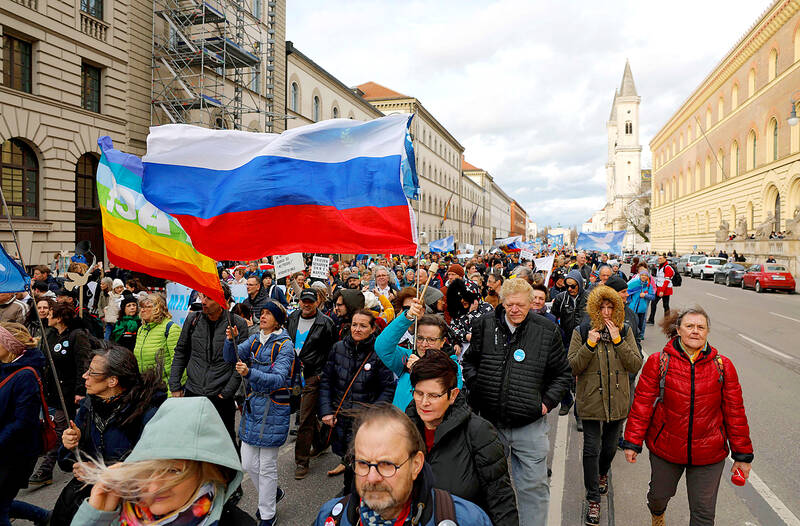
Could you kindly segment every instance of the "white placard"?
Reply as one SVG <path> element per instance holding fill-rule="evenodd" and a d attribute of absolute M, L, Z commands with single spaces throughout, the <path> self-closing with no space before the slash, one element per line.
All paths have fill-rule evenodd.
<path fill-rule="evenodd" d="M 541 258 L 537 258 L 533 260 L 537 271 L 543 272 L 546 274 L 545 279 L 545 285 L 548 285 L 554 262 L 554 254 L 546 257 Z"/>
<path fill-rule="evenodd" d="M 318 278 L 324 280 L 328 278 L 329 268 L 330 261 L 328 257 L 320 256 L 314 256 L 312 262 L 312 270 L 310 276 L 312 278 Z"/>
<path fill-rule="evenodd" d="M 527 260 L 532 261 L 534 260 L 534 256 L 533 252 L 529 250 L 524 249 L 520 251 L 520 253 L 519 260 Z"/>
<path fill-rule="evenodd" d="M 189 301 L 192 290 L 190 288 L 175 282 L 167 282 L 166 286 L 167 306 L 168 310 L 172 316 L 172 321 L 182 326 L 190 311 L 189 306 Z M 237 303 L 242 303 L 247 296 L 246 284 L 229 284 L 233 299 Z"/>
<path fill-rule="evenodd" d="M 473 253 L 474 253 L 475 248 L 474 245 L 470 244 L 464 244 L 463 246 L 466 252 Z"/>
<path fill-rule="evenodd" d="M 275 278 L 279 279 L 304 270 L 305 266 L 302 253 L 292 253 L 294 254 L 282 255 L 273 255 L 273 261 L 275 268 Z"/>

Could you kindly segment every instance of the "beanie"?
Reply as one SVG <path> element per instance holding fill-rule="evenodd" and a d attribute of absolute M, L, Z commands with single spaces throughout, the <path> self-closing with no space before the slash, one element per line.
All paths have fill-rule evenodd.
<path fill-rule="evenodd" d="M 606 282 L 606 285 L 618 292 L 622 291 L 627 289 L 627 283 L 620 277 L 616 275 L 612 275 Z"/>
<path fill-rule="evenodd" d="M 123 315 L 125 310 L 126 306 L 131 303 L 138 304 L 137 299 L 129 290 L 123 291 L 123 296 L 120 303 L 120 310 Z"/>
<path fill-rule="evenodd" d="M 453 263 L 455 264 L 451 264 L 448 268 L 448 273 L 452 272 L 463 278 L 465 274 L 464 268 L 459 264 L 457 263 Z"/>
<path fill-rule="evenodd" d="M 283 326 L 286 320 L 286 314 L 283 308 L 274 301 L 269 301 L 263 305 L 263 309 L 268 310 L 272 315 L 275 319 L 279 326 Z"/>
<path fill-rule="evenodd" d="M 120 279 L 114 279 L 112 285 L 112 289 L 114 289 L 118 287 L 124 287 L 124 284 L 122 280 Z"/>

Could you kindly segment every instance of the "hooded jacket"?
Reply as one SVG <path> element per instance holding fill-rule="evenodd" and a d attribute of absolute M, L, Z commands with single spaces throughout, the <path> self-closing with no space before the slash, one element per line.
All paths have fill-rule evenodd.
<path fill-rule="evenodd" d="M 625 305 L 618 293 L 608 286 L 597 286 L 589 295 L 587 302 L 588 323 L 585 321 L 572 332 L 568 358 L 573 373 L 577 378 L 576 399 L 578 416 L 585 420 L 614 421 L 627 417 L 631 393 L 627 374 L 636 374 L 643 363 L 635 341 L 635 332 L 625 321 Z M 600 309 L 603 301 L 611 301 L 614 307 L 612 321 L 619 329 L 621 338 L 617 341 L 606 341 L 601 339 L 592 345 L 584 336 L 592 328 L 608 336 Z"/>
<path fill-rule="evenodd" d="M 2 453 L 0 463 L 5 464 L 13 459 L 19 461 L 23 457 L 29 458 L 38 456 L 41 452 L 42 444 L 40 432 L 39 415 L 42 407 L 38 382 L 30 370 L 19 372 L 0 389 L 0 449 Z M 9 363 L 0 363 L 0 382 L 23 367 L 33 367 L 41 379 L 45 361 L 41 352 L 36 348 L 27 350 L 15 360 Z"/>
<path fill-rule="evenodd" d="M 141 437 L 125 462 L 134 462 L 146 460 L 192 460 L 213 463 L 233 471 L 233 477 L 222 492 L 216 493 L 206 526 L 216 526 L 223 511 L 223 505 L 240 485 L 243 477 L 242 467 L 235 449 L 228 433 L 216 410 L 209 400 L 204 397 L 169 398 L 145 427 Z M 83 526 L 119 526 L 121 508 L 107 512 L 94 509 L 87 500 L 81 505 L 71 524 Z"/>
<path fill-rule="evenodd" d="M 588 293 L 584 291 L 584 281 L 581 272 L 577 270 L 572 270 L 567 275 L 565 279 L 572 279 L 576 281 L 578 285 L 578 294 L 574 297 L 570 295 L 568 290 L 559 294 L 554 300 L 550 311 L 559 321 L 563 334 L 563 344 L 567 348 L 573 331 L 580 323 L 585 314 L 585 310 Z"/>
<path fill-rule="evenodd" d="M 646 285 L 643 281 L 637 276 L 628 282 L 627 293 L 628 291 L 628 304 L 632 311 L 637 314 L 646 314 L 649 303 L 654 300 L 656 295 L 654 279 L 651 277 Z M 644 297 L 639 296 L 642 292 L 646 293 Z"/>
<path fill-rule="evenodd" d="M 438 487 L 478 505 L 486 512 L 495 526 L 515 526 L 519 524 L 515 495 L 510 480 L 507 460 L 502 443 L 494 427 L 488 421 L 471 412 L 462 393 L 458 393 L 455 401 L 447 410 L 442 421 L 436 429 L 432 448 L 426 454 L 426 462 L 430 464 Z M 417 412 L 416 405 L 411 402 L 405 411 L 417 427 L 421 435 L 425 437 L 425 426 Z"/>

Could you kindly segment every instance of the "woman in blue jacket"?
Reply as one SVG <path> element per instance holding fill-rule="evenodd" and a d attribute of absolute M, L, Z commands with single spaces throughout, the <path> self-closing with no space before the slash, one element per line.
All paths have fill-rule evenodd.
<path fill-rule="evenodd" d="M 247 340 L 235 347 L 233 341 L 238 335 L 238 329 L 229 327 L 223 350 L 224 361 L 235 364 L 236 371 L 247 381 L 247 391 L 243 416 L 240 423 L 241 456 L 243 469 L 249 473 L 258 490 L 258 510 L 259 526 L 272 526 L 275 520 L 278 483 L 277 457 L 279 447 L 286 441 L 290 420 L 290 382 L 295 355 L 292 341 L 283 326 L 286 320 L 285 310 L 277 302 L 269 301 L 263 307 L 259 321 L 259 332 L 250 336 Z"/>
<path fill-rule="evenodd" d="M 638 275 L 629 281 L 627 289 L 628 297 L 628 305 L 637 317 L 640 332 L 639 339 L 643 340 L 645 335 L 646 321 L 646 316 L 650 302 L 655 299 L 655 284 L 647 269 L 642 268 L 639 272 Z"/>

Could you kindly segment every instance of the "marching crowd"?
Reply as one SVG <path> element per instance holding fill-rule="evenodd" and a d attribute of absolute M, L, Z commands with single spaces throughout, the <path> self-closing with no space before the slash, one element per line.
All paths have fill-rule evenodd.
<path fill-rule="evenodd" d="M 600 524 L 600 501 L 608 491 L 608 473 L 618 448 L 634 463 L 646 443 L 652 472 L 646 498 L 654 526 L 666 524 L 666 507 L 685 471 L 692 525 L 712 525 L 725 458 L 732 455 L 734 475 L 747 479 L 754 455 L 735 365 L 708 342 L 711 321 L 703 308 L 670 309 L 675 272 L 662 254 L 655 275 L 634 256 L 629 277 L 608 254 L 562 253 L 555 253 L 552 271 L 543 272 L 512 254 L 477 255 L 465 262 L 435 253 L 424 257 L 333 260 L 327 279 L 312 279 L 306 270 L 280 282 L 257 262 L 219 267 L 226 305 L 198 293 L 182 326 L 172 321 L 164 295 L 150 291 L 120 268 L 91 268 L 78 256 L 69 269 L 97 283 L 93 293 L 85 286 L 68 291 L 47 265 L 34 268 L 30 293 L 0 293 L 0 512 L 0 526 L 15 518 L 52 525 L 225 525 L 242 494 L 240 484 L 245 471 L 257 489 L 259 526 L 276 525 L 278 503 L 286 493 L 278 484 L 278 448 L 295 432 L 295 479 L 308 477 L 312 460 L 329 448 L 342 462 L 327 474 L 342 478 L 321 507 L 315 525 L 439 524 L 446 519 L 460 525 L 546 525 L 549 503 L 547 413 L 573 414 L 582 435 L 586 525 Z M 55 466 L 73 475 L 54 503 L 42 508 L 16 499 L 19 489 L 51 484 Z M 663 350 L 644 360 L 640 345 L 660 301 L 665 315 L 659 324 L 667 338 Z M 229 285 L 246 284 L 247 298 L 234 302 Z M 283 521 L 295 525 L 288 510 Z"/>

